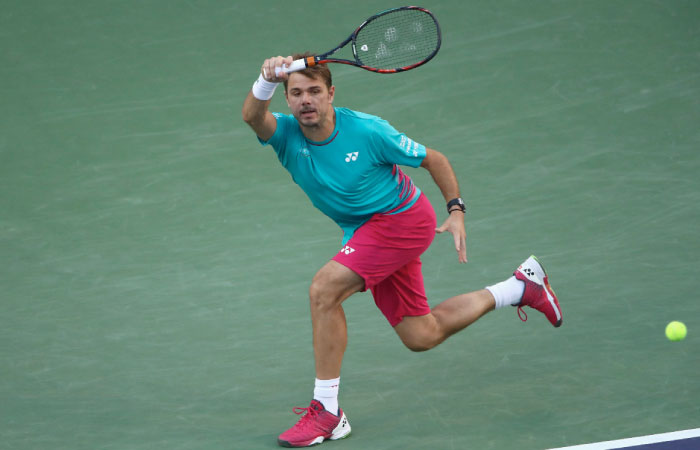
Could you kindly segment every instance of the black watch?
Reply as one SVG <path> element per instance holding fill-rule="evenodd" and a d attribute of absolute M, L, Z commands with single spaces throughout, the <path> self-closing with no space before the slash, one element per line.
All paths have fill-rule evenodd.
<path fill-rule="evenodd" d="M 456 198 L 451 200 L 447 203 L 447 206 L 448 214 L 457 209 L 452 209 L 453 207 L 458 206 L 460 210 L 464 213 L 466 211 L 466 207 L 464 201 L 460 198 Z"/>

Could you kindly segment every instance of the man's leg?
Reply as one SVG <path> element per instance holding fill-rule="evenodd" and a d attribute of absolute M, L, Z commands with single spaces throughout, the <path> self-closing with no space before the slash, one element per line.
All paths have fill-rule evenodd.
<path fill-rule="evenodd" d="M 487 289 L 468 293 L 449 298 L 432 309 L 431 313 L 421 316 L 407 316 L 394 328 L 404 344 L 413 351 L 423 351 L 428 350 L 436 346 L 453 334 L 467 327 L 488 312 L 495 308 L 495 301 L 493 296 Z"/>
<path fill-rule="evenodd" d="M 312 281 L 309 293 L 313 332 L 313 341 L 316 369 L 316 379 L 313 400 L 308 408 L 295 408 L 296 414 L 304 414 L 298 423 L 278 437 L 278 443 L 285 447 L 305 447 L 320 443 L 327 439 L 336 440 L 350 435 L 351 429 L 344 412 L 338 407 L 337 396 L 341 365 L 347 342 L 347 329 L 345 315 L 341 303 L 353 294 L 364 288 L 365 280 L 350 269 L 332 260 L 317 272 Z"/>
<path fill-rule="evenodd" d="M 347 331 L 345 315 L 341 305 L 344 300 L 364 288 L 364 279 L 348 268 L 332 260 L 319 270 L 313 279 L 309 292 L 313 333 L 313 343 L 317 378 L 325 380 L 339 377 L 343 357 L 347 343 Z"/>
<path fill-rule="evenodd" d="M 406 316 L 394 328 L 401 339 L 408 348 L 415 351 L 423 351 L 433 348 L 455 333 L 467 327 L 491 310 L 511 305 L 519 307 L 519 315 L 523 306 L 528 306 L 544 314 L 553 326 L 558 327 L 562 324 L 561 308 L 554 292 L 550 285 L 546 271 L 536 257 L 532 256 L 519 266 L 512 277 L 485 289 L 456 296 L 446 300 L 433 308 L 429 314 L 413 316 Z M 414 274 L 412 279 L 417 279 L 419 275 Z M 527 320 L 526 314 L 523 320 Z"/>

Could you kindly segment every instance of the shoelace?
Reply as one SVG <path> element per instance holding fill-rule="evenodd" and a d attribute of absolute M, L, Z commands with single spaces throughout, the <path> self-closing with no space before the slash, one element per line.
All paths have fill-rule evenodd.
<path fill-rule="evenodd" d="M 518 306 L 517 311 L 519 317 L 521 321 L 526 322 L 527 320 L 527 315 L 525 311 L 523 310 L 522 306 Z M 522 316 L 521 314 L 522 312 Z M 524 319 L 523 317 L 524 315 Z"/>
<path fill-rule="evenodd" d="M 303 428 L 306 424 L 310 423 L 310 419 L 314 418 L 318 415 L 318 411 L 311 406 L 307 407 L 294 407 L 293 412 L 298 415 L 303 415 L 301 419 L 296 423 L 295 427 Z"/>

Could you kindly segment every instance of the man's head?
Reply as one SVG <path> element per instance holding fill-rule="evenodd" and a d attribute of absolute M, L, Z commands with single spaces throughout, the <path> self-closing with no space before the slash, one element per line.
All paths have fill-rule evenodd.
<path fill-rule="evenodd" d="M 284 82 L 286 99 L 292 113 L 300 124 L 305 127 L 319 127 L 324 125 L 328 119 L 332 117 L 332 104 L 334 96 L 334 88 L 330 71 L 324 63 L 316 66 L 309 67 L 301 71 L 290 73 L 289 79 Z M 310 56 L 310 53 L 292 55 L 295 60 Z"/>

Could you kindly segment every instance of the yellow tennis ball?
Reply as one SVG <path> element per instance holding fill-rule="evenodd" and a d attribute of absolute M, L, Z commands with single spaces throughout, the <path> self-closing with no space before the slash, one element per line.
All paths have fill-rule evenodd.
<path fill-rule="evenodd" d="M 671 341 L 681 341 L 686 337 L 687 331 L 685 324 L 679 321 L 671 321 L 667 326 L 665 331 L 667 338 Z"/>

